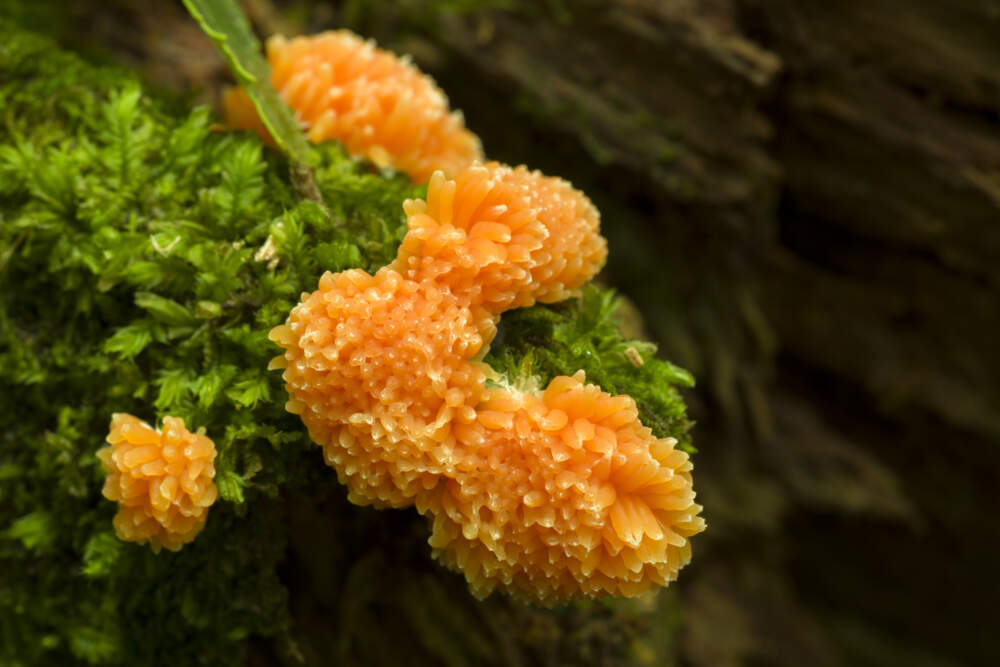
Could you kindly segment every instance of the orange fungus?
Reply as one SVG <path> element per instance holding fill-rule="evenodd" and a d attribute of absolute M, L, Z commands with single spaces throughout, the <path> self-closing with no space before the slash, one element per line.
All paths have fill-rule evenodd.
<path fill-rule="evenodd" d="M 692 488 L 691 463 L 672 438 L 658 439 L 639 420 L 635 402 L 629 396 L 613 396 L 586 382 L 583 372 L 553 379 L 544 391 L 532 392 L 485 384 L 490 370 L 480 362 L 503 310 L 567 298 L 597 273 L 607 254 L 597 212 L 588 199 L 566 182 L 524 169 L 491 163 L 469 167 L 450 181 L 438 173 L 430 180 L 426 199 L 405 202 L 409 230 L 393 263 L 372 275 L 358 269 L 326 274 L 270 337 L 286 351 L 272 361 L 272 368 L 284 368 L 289 410 L 299 415 L 356 504 L 416 508 L 433 522 L 430 543 L 438 559 L 464 574 L 476 596 L 498 589 L 545 604 L 581 597 L 632 595 L 672 581 L 691 555 L 689 538 L 705 528 Z"/>
<path fill-rule="evenodd" d="M 209 508 L 216 498 L 214 459 L 216 452 L 213 442 L 203 434 L 188 432 L 181 418 L 164 417 L 162 431 L 157 430 L 130 414 L 116 413 L 112 418 L 108 439 L 109 445 L 96 452 L 107 474 L 103 491 L 104 497 L 119 502 L 119 509 L 114 519 L 115 532 L 121 540 L 150 544 L 154 551 L 164 548 L 175 551 L 194 539 L 204 525 Z"/>
<path fill-rule="evenodd" d="M 424 183 L 437 169 L 454 175 L 482 156 L 480 141 L 465 127 L 461 113 L 449 111 L 447 98 L 428 76 L 424 75 L 405 58 L 401 59 L 348 31 L 339 30 L 289 40 L 281 36 L 273 37 L 266 43 L 272 83 L 306 129 L 310 140 L 316 143 L 332 139 L 340 141 L 351 154 L 366 157 L 380 166 L 389 166 L 409 174 L 414 182 Z M 245 92 L 235 88 L 224 93 L 223 104 L 227 122 L 237 129 L 255 129 L 266 136 L 266 132 Z"/>

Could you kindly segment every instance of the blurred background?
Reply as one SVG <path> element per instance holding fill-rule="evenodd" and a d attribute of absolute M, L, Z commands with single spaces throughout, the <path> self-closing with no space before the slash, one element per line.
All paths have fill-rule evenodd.
<path fill-rule="evenodd" d="M 997 561 L 1000 557 L 1000 41 L 1000 4 L 993 0 L 661 0 L 300 0 L 249 0 L 244 3 L 260 35 L 301 34 L 345 26 L 413 59 L 437 80 L 495 160 L 528 165 L 571 180 L 599 205 L 612 254 L 600 281 L 616 288 L 637 308 L 661 355 L 693 371 L 699 386 L 687 395 L 695 421 L 695 482 L 709 525 L 680 581 L 658 598 L 636 602 L 625 624 L 607 620 L 622 611 L 513 612 L 511 602 L 491 599 L 492 613 L 466 610 L 509 641 L 481 651 L 477 664 L 620 664 L 627 643 L 630 663 L 697 665 L 906 665 L 917 667 L 1000 664 Z M 67 46 L 139 70 L 154 85 L 212 105 L 229 76 L 215 50 L 178 1 L 75 0 L 45 29 Z M 285 572 L 306 657 L 322 655 L 324 642 L 338 642 L 340 655 L 379 655 L 332 618 L 339 602 L 323 599 L 322 559 L 300 543 Z M 391 535 L 414 533 L 407 543 L 387 538 L 382 545 L 422 555 L 424 535 L 407 514 L 357 511 L 353 519 Z M 373 593 L 350 612 L 394 628 L 391 604 Z M 449 656 L 412 649 L 413 664 L 462 664 L 462 651 Z M 357 553 L 357 560 L 377 574 L 385 557 Z M 272 650 L 262 643 L 254 653 L 255 664 L 273 664 Z M 339 497 L 327 500 L 329 512 L 351 512 Z M 418 582 L 415 594 L 435 604 Z"/>

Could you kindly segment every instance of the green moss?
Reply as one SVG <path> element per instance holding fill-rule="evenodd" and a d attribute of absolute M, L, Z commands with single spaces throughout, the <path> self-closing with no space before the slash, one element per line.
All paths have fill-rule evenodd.
<path fill-rule="evenodd" d="M 289 627 L 284 590 L 274 570 L 283 552 L 283 528 L 274 501 L 282 485 L 296 484 L 296 467 L 314 462 L 303 428 L 283 410 L 284 393 L 279 374 L 265 371 L 276 350 L 265 336 L 325 268 L 377 267 L 392 258 L 404 227 L 400 201 L 418 194 L 405 179 L 377 174 L 330 146 L 321 150 L 320 186 L 339 224 L 334 228 L 316 204 L 296 201 L 281 157 L 265 152 L 256 137 L 213 132 L 207 109 L 180 114 L 144 94 L 138 82 L 125 72 L 95 68 L 7 25 L 0 27 L 0 110 L 0 365 L 0 430 L 4 479 L 0 497 L 0 558 L 4 572 L 0 601 L 0 647 L 6 660 L 29 664 L 73 658 L 95 663 L 206 660 L 211 664 L 241 663 L 243 639 L 250 634 L 278 636 Z M 121 410 L 152 420 L 165 414 L 182 416 L 191 426 L 205 426 L 219 448 L 219 479 L 223 498 L 197 543 L 176 554 L 153 555 L 147 548 L 121 544 L 110 531 L 114 505 L 100 498 L 102 475 L 95 457 L 113 413 Z M 256 259 L 270 237 L 275 257 Z"/>
<path fill-rule="evenodd" d="M 422 193 L 405 179 L 350 158 L 334 145 L 317 149 L 317 181 L 329 211 L 296 197 L 284 158 L 264 148 L 254 135 L 217 132 L 206 109 L 189 110 L 150 96 L 130 73 L 90 65 L 0 21 L 0 368 L 0 662 L 7 664 L 243 664 L 250 637 L 266 638 L 273 651 L 290 656 L 296 653 L 287 591 L 278 573 L 289 533 L 287 501 L 339 488 L 297 418 L 285 412 L 281 374 L 266 371 L 267 361 L 278 352 L 266 336 L 325 270 L 376 269 L 392 259 L 405 228 L 401 202 Z M 179 552 L 154 554 L 147 548 L 118 541 L 110 525 L 115 506 L 100 496 L 103 477 L 97 458 L 113 412 L 130 412 L 151 421 L 168 414 L 180 416 L 192 427 L 204 427 L 219 449 L 217 480 L 221 496 L 199 538 Z M 637 397 L 643 415 L 660 435 L 673 434 L 687 443 L 683 404 L 670 384 L 689 384 L 689 376 L 666 363 L 652 361 L 650 346 L 623 341 L 611 322 L 611 294 L 591 289 L 581 301 L 508 314 L 490 359 L 507 372 L 526 367 L 544 378 L 585 368 L 590 380 Z M 482 641 L 449 645 L 431 637 L 422 640 L 429 653 L 453 664 L 483 653 Z M 631 345 L 647 363 L 635 368 L 624 355 Z M 363 522 L 343 516 L 346 531 L 362 532 Z M 403 609 L 421 608 L 400 600 Z"/>
<path fill-rule="evenodd" d="M 676 386 L 693 387 L 694 379 L 688 372 L 668 362 L 654 358 L 655 347 L 652 343 L 627 340 L 617 328 L 615 314 L 618 306 L 613 291 L 587 286 L 579 299 L 548 306 L 538 306 L 509 313 L 503 317 L 495 344 L 484 360 L 514 384 L 532 381 L 543 388 L 554 376 L 585 370 L 588 381 L 613 394 L 628 394 L 635 399 L 643 422 L 659 437 L 675 436 L 683 448 L 693 452 L 689 435 L 691 423 L 686 416 L 686 408 Z"/>

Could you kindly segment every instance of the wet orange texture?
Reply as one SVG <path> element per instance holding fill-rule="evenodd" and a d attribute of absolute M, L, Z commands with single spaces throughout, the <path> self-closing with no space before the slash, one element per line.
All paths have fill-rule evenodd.
<path fill-rule="evenodd" d="M 271 69 L 271 82 L 305 127 L 311 142 L 338 139 L 352 155 L 364 156 L 380 166 L 391 166 L 410 175 L 414 182 L 425 183 L 437 169 L 454 175 L 482 156 L 479 139 L 465 127 L 461 113 L 449 111 L 447 98 L 429 77 L 422 73 L 405 58 L 401 59 L 348 31 L 342 30 L 288 40 L 280 35 L 267 41 L 267 54 Z M 249 98 L 243 90 L 234 88 L 224 92 L 223 103 L 227 123 L 238 129 L 255 129 L 267 138 L 267 134 Z"/>
<path fill-rule="evenodd" d="M 286 351 L 272 361 L 272 368 L 283 368 L 291 412 L 299 414 L 355 503 L 387 507 L 414 506 L 433 523 L 430 543 L 437 558 L 465 575 L 474 594 L 484 597 L 497 588 L 543 604 L 599 595 L 634 595 L 672 581 L 691 555 L 689 538 L 705 528 L 692 488 L 691 463 L 672 438 L 658 439 L 639 421 L 635 403 L 629 396 L 612 396 L 585 382 L 584 372 L 555 378 L 544 391 L 524 392 L 499 382 L 487 387 L 491 371 L 479 361 L 494 335 L 502 311 L 565 298 L 593 277 L 605 261 L 606 245 L 599 233 L 599 214 L 587 198 L 564 181 L 524 169 L 492 163 L 469 167 L 451 181 L 436 173 L 430 181 L 426 201 L 408 200 L 404 205 L 409 228 L 395 261 L 372 276 L 360 270 L 324 274 L 318 285 L 269 336 Z"/>
<path fill-rule="evenodd" d="M 194 539 L 203 527 L 210 507 L 217 497 L 214 463 L 216 452 L 213 442 L 203 434 L 188 432 L 181 418 L 164 417 L 161 432 L 131 415 L 117 412 L 112 418 L 108 438 L 109 445 L 96 452 L 107 474 L 103 491 L 104 497 L 119 502 L 119 509 L 113 521 L 116 533 L 121 540 L 148 544 L 157 552 L 162 548 L 175 551 Z"/>

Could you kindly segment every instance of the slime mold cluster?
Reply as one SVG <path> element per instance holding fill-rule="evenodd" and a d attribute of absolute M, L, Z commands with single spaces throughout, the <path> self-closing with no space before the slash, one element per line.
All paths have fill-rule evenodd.
<path fill-rule="evenodd" d="M 404 204 L 409 229 L 395 261 L 372 275 L 358 269 L 326 274 L 270 337 L 286 350 L 271 366 L 284 369 L 290 411 L 299 415 L 356 503 L 387 507 L 413 506 L 432 521 L 431 545 L 437 558 L 465 575 L 474 594 L 484 596 L 497 588 L 542 604 L 607 594 L 633 595 L 674 580 L 691 555 L 689 538 L 705 528 L 692 488 L 691 463 L 672 438 L 658 439 L 639 421 L 635 403 L 629 396 L 612 396 L 585 382 L 583 373 L 555 378 L 544 391 L 530 393 L 487 381 L 491 370 L 478 361 L 493 338 L 503 310 L 566 298 L 598 272 L 607 254 L 597 212 L 589 200 L 566 182 L 524 169 L 490 163 L 467 168 L 450 181 L 438 172 L 429 183 L 426 201 L 410 200 Z"/>
<path fill-rule="evenodd" d="M 267 53 L 272 73 L 271 82 L 305 128 L 311 142 L 338 139 L 352 155 L 364 156 L 380 166 L 389 166 L 409 174 L 415 183 L 425 183 L 437 169 L 453 175 L 482 156 L 479 138 L 465 127 L 461 114 L 449 110 L 447 97 L 433 82 L 405 59 L 401 59 L 348 31 L 342 30 L 288 40 L 278 35 L 267 41 Z M 227 120 L 234 128 L 255 129 L 266 137 L 266 131 L 245 92 L 235 87 L 226 92 L 223 99 Z"/>
<path fill-rule="evenodd" d="M 163 431 L 158 431 L 130 414 L 118 413 L 113 415 L 107 440 L 110 444 L 98 451 L 97 455 L 107 474 L 103 491 L 104 497 L 119 502 L 119 509 L 114 519 L 114 529 L 121 540 L 150 544 L 155 552 L 163 548 L 175 551 L 194 539 L 204 526 L 209 508 L 216 499 L 218 493 L 214 483 L 216 450 L 212 441 L 203 434 L 189 432 L 182 419 L 167 416 L 163 420 Z"/>
<path fill-rule="evenodd" d="M 425 199 L 405 201 L 407 232 L 393 261 L 372 275 L 360 269 L 325 274 L 269 337 L 285 351 L 271 361 L 271 369 L 284 369 L 289 411 L 299 416 L 356 504 L 399 508 L 413 506 L 433 524 L 429 542 L 437 559 L 463 574 L 477 597 L 499 590 L 542 604 L 603 595 L 635 595 L 672 581 L 691 556 L 690 538 L 705 528 L 692 486 L 692 463 L 673 438 L 658 438 L 640 421 L 635 401 L 587 383 L 583 371 L 553 378 L 545 389 L 532 391 L 499 375 L 483 362 L 503 311 L 570 298 L 601 269 L 608 253 L 595 206 L 567 182 L 526 168 L 481 161 L 480 144 L 432 81 L 409 64 L 344 31 L 287 41 L 277 36 L 267 43 L 273 82 L 315 142 L 337 138 L 351 154 L 407 172 L 415 183 L 429 181 Z M 211 441 L 167 417 L 163 435 L 126 415 L 115 415 L 109 447 L 99 454 L 110 474 L 104 495 L 122 504 L 114 525 L 121 538 L 175 549 L 194 538 L 214 497 Z M 229 91 L 224 102 L 230 125 L 266 133 L 244 92 Z"/>

